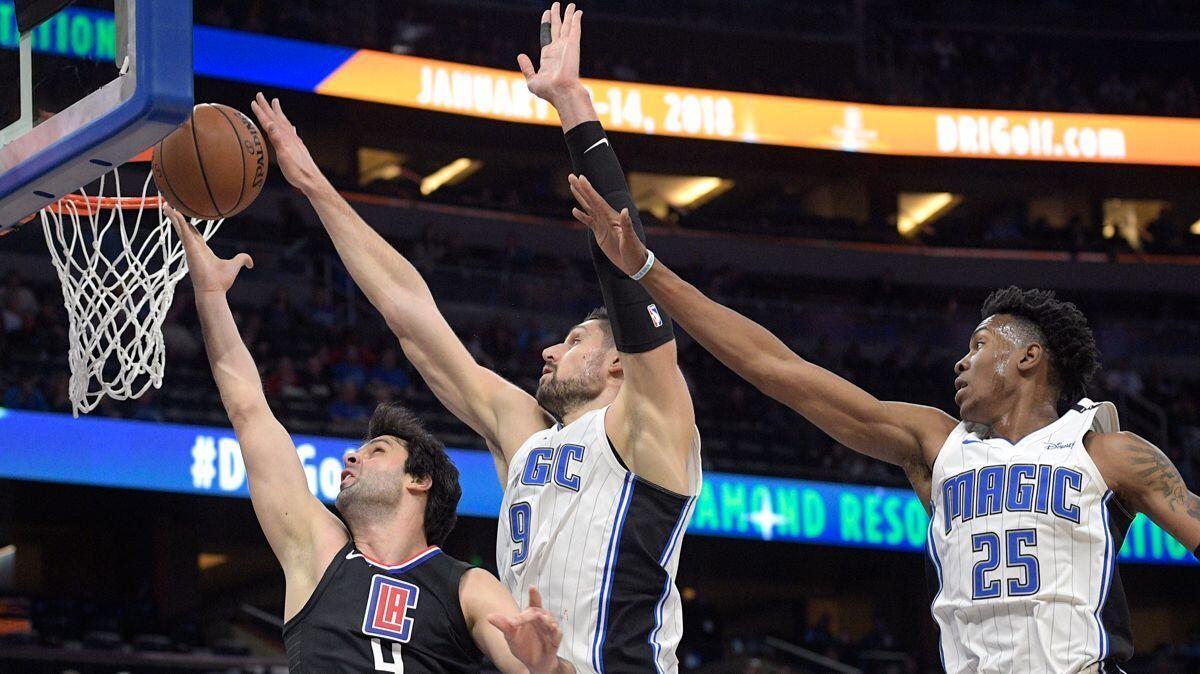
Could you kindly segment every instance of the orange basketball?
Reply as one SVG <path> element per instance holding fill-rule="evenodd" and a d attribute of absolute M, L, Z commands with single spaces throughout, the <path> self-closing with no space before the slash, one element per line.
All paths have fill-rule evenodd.
<path fill-rule="evenodd" d="M 160 193 L 174 207 L 186 216 L 207 219 L 227 218 L 244 210 L 260 193 L 268 172 L 268 162 L 261 133 L 250 118 L 233 108 L 220 104 L 204 103 L 195 106 L 191 118 L 155 146 L 152 161 L 153 176 Z"/>

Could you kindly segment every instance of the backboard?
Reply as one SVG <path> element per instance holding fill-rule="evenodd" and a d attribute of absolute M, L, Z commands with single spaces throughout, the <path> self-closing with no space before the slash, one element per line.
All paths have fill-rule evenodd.
<path fill-rule="evenodd" d="M 0 233 L 67 194 L 95 180 L 153 145 L 187 119 L 193 107 L 192 0 L 113 0 L 70 4 L 22 33 L 17 27 L 17 16 L 25 6 L 56 3 L 0 0 L 0 81 L 20 83 L 19 87 L 5 86 L 0 105 Z"/>

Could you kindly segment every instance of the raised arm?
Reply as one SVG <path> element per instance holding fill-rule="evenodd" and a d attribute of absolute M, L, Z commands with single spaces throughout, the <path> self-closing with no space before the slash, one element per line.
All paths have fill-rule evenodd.
<path fill-rule="evenodd" d="M 688 488 L 688 464 L 695 436 L 695 418 L 691 396 L 677 362 L 677 351 L 669 312 L 655 306 L 647 292 L 606 257 L 589 230 L 589 245 L 624 375 L 622 386 L 605 419 L 609 436 L 637 473 L 658 484 L 683 492 Z M 618 159 L 598 120 L 591 98 L 578 77 L 582 13 L 569 3 L 561 20 L 557 2 L 542 18 L 542 47 L 539 70 L 535 71 L 528 56 L 517 57 L 530 91 L 551 103 L 558 112 L 575 173 L 585 176 L 599 188 L 600 200 L 607 208 L 620 210 L 629 218 L 634 236 L 643 236 L 637 210 Z"/>
<path fill-rule="evenodd" d="M 351 276 L 399 340 L 403 351 L 445 407 L 485 439 L 496 458 L 502 481 L 507 472 L 507 460 L 531 434 L 546 427 L 550 422 L 533 397 L 493 372 L 477 364 L 442 316 L 425 281 L 415 267 L 364 221 L 326 179 L 275 99 L 270 104 L 260 92 L 251 106 L 276 150 L 276 160 L 287 180 L 304 193 L 314 207 Z"/>
<path fill-rule="evenodd" d="M 459 593 L 464 618 L 476 644 L 502 674 L 569 674 L 576 671 L 571 665 L 557 656 L 562 636 L 559 626 L 550 613 L 542 607 L 541 597 L 535 587 L 530 587 L 530 604 L 524 611 L 520 610 L 513 598 L 494 576 L 481 569 L 471 569 L 462 576 Z"/>
<path fill-rule="evenodd" d="M 1200 498 L 1187 488 L 1178 470 L 1159 448 L 1135 434 L 1127 432 L 1091 434 L 1086 439 L 1087 450 L 1101 472 L 1109 488 L 1116 493 L 1122 503 L 1136 513 L 1142 513 L 1200 558 Z"/>
<path fill-rule="evenodd" d="M 242 267 L 253 267 L 251 258 L 243 253 L 228 261 L 216 257 L 199 233 L 175 209 L 165 208 L 184 245 L 206 349 L 221 398 L 238 439 L 246 470 L 253 508 L 269 543 L 284 571 L 286 580 L 285 619 L 296 613 L 309 598 L 331 558 L 349 538 L 339 520 L 309 491 L 308 482 L 290 436 L 273 415 L 267 403 L 255 363 L 239 334 L 226 295 Z"/>
<path fill-rule="evenodd" d="M 670 270 L 657 259 L 640 281 L 660 306 L 670 312 L 684 329 L 724 364 L 765 394 L 792 408 L 846 447 L 903 467 L 918 488 L 923 474 L 927 485 L 929 468 L 938 450 L 957 422 L 940 410 L 918 405 L 881 401 L 841 377 L 801 358 L 763 326 L 712 300 Z M 586 178 L 571 181 L 581 206 L 573 211 L 576 218 L 590 227 L 604 252 L 626 273 L 635 273 L 647 265 L 649 250 L 633 233 L 629 216 L 604 207 Z"/>

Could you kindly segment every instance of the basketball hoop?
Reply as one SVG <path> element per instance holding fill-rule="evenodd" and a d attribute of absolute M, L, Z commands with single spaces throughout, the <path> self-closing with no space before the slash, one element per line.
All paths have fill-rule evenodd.
<path fill-rule="evenodd" d="M 58 273 L 69 318 L 69 392 L 74 416 L 92 411 L 105 395 L 116 400 L 137 399 L 151 386 L 161 388 L 165 364 L 165 346 L 161 329 L 173 299 L 175 286 L 187 271 L 183 247 L 161 207 L 166 201 L 156 193 L 149 195 L 153 176 L 148 174 L 139 196 L 122 196 L 119 172 L 115 168 L 99 180 L 96 194 L 89 195 L 85 187 L 60 199 L 39 212 L 54 267 Z M 191 220 L 207 240 L 224 220 Z M 116 194 L 105 196 L 105 187 L 110 181 Z"/>

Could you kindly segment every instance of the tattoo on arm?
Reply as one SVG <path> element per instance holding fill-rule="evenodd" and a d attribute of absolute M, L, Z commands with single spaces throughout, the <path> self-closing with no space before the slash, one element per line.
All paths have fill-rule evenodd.
<path fill-rule="evenodd" d="M 1128 442 L 1123 444 L 1131 470 L 1130 477 L 1142 486 L 1143 493 L 1147 495 L 1156 494 L 1162 497 L 1172 513 L 1184 511 L 1188 517 L 1200 522 L 1200 498 L 1190 492 L 1184 483 L 1178 470 L 1161 450 L 1146 442 Z"/>

